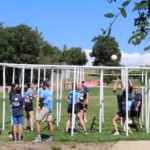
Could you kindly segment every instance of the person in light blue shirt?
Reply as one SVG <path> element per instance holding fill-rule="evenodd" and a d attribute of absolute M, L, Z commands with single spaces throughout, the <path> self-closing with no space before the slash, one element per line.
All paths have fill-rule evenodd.
<path fill-rule="evenodd" d="M 75 98 L 73 98 L 74 94 L 74 92 L 72 89 L 68 94 L 68 110 L 67 108 L 68 116 L 68 120 L 67 120 L 65 132 L 68 133 L 69 133 L 69 129 L 71 121 L 72 114 L 73 104 L 74 104 L 74 112 L 79 119 L 79 121 L 81 125 L 84 130 L 84 134 L 88 134 L 88 133 L 85 126 L 83 119 L 82 114 L 80 111 L 80 107 L 79 107 L 78 103 L 83 103 L 78 99 L 80 98 L 80 94 L 78 90 L 80 87 L 79 83 L 78 85 L 77 83 L 75 93 Z M 73 102 L 74 99 L 74 103 Z"/>
<path fill-rule="evenodd" d="M 34 118 L 33 107 L 34 93 L 33 91 L 34 87 L 34 83 L 30 82 L 27 84 L 28 89 L 27 87 L 27 91 L 25 91 L 25 104 L 26 102 L 25 106 L 26 116 L 25 118 L 24 129 L 27 129 L 27 123 L 29 119 L 30 121 L 30 131 L 31 131 L 35 130 L 33 128 L 33 122 Z"/>
<path fill-rule="evenodd" d="M 43 105 L 40 104 L 38 110 L 38 114 L 36 120 L 36 125 L 37 135 L 34 141 L 32 142 L 38 143 L 36 142 L 40 142 L 42 141 L 41 136 L 41 130 L 40 125 L 41 121 L 46 121 L 48 123 L 50 132 L 50 134 L 49 138 L 45 141 L 49 142 L 53 141 L 53 127 L 52 118 L 53 102 L 53 95 L 50 90 L 49 92 L 49 87 L 50 85 L 48 81 L 46 80 L 47 81 L 43 81 L 43 91 L 40 96 L 40 103 L 43 103 L 41 104 Z"/>

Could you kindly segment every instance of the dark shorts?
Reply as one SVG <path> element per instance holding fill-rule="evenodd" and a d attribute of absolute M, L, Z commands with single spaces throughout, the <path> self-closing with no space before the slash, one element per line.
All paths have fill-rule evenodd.
<path fill-rule="evenodd" d="M 124 112 L 118 111 L 116 114 L 120 117 L 125 117 L 126 115 L 126 113 Z"/>
<path fill-rule="evenodd" d="M 140 116 L 141 110 L 137 111 L 131 110 L 130 113 L 130 117 L 132 117 L 139 118 Z"/>
<path fill-rule="evenodd" d="M 28 112 L 33 111 L 33 104 L 31 102 L 30 104 L 26 104 L 25 107 L 25 111 Z"/>
<path fill-rule="evenodd" d="M 84 110 L 85 106 L 82 104 L 76 104 L 78 105 L 80 110 Z"/>
<path fill-rule="evenodd" d="M 80 112 L 79 104 L 78 106 L 76 103 L 75 108 L 75 109 L 74 113 L 77 114 Z M 68 113 L 72 113 L 72 104 L 68 104 L 68 108 L 67 111 Z"/>

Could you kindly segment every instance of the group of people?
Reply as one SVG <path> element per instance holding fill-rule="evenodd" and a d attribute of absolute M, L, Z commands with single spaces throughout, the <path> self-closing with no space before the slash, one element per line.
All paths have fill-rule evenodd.
<path fill-rule="evenodd" d="M 121 116 L 123 119 L 123 123 L 125 127 L 126 125 L 126 111 L 128 111 L 129 117 L 130 118 L 132 122 L 132 126 L 136 128 L 136 130 L 138 130 L 137 126 L 135 122 L 135 118 L 138 122 L 140 130 L 141 128 L 142 130 L 142 122 L 140 118 L 140 115 L 142 107 L 142 95 L 140 93 L 140 88 L 137 86 L 133 87 L 133 86 L 130 80 L 128 82 L 128 109 L 126 109 L 126 89 L 123 84 L 123 83 L 118 77 L 114 85 L 113 91 L 116 97 L 117 97 L 118 107 L 118 111 L 113 118 L 112 121 L 114 127 L 114 131 L 113 135 L 120 135 L 117 125 L 117 121 L 120 120 Z M 118 93 L 116 89 L 118 84 L 120 84 L 119 87 L 121 89 L 121 93 Z M 128 130 L 131 135 L 132 132 L 129 126 L 128 125 Z M 134 97 L 132 94 L 133 88 L 134 90 Z"/>
<path fill-rule="evenodd" d="M 84 134 L 88 134 L 87 130 L 86 129 L 85 123 L 87 122 L 86 115 L 87 108 L 88 106 L 89 90 L 85 85 L 84 87 L 84 81 L 80 82 L 82 83 L 77 83 L 75 86 L 75 99 L 74 104 L 75 104 L 74 108 L 74 112 L 76 116 L 76 122 L 79 121 L 79 123 L 82 127 L 84 130 Z M 67 110 L 68 116 L 68 120 L 67 120 L 65 132 L 68 133 L 69 133 L 69 129 L 71 121 L 73 109 L 73 93 L 74 95 L 73 87 L 73 83 L 72 85 L 72 89 L 68 94 L 68 106 Z"/>
<path fill-rule="evenodd" d="M 34 130 L 34 125 L 33 127 L 34 120 L 34 116 L 33 105 L 35 97 L 37 96 L 39 97 L 39 101 L 37 111 L 38 112 L 36 118 L 36 129 L 37 135 L 33 142 L 40 142 L 42 141 L 41 134 L 41 129 L 40 125 L 41 121 L 43 121 L 47 122 L 49 130 L 49 138 L 45 141 L 49 142 L 53 141 L 53 132 L 54 132 L 52 119 L 53 101 L 53 95 L 49 89 L 50 84 L 47 80 L 42 82 L 41 81 L 40 87 L 37 92 L 36 90 L 35 92 L 34 83 L 31 82 L 26 85 L 28 86 L 24 88 L 25 95 L 24 98 L 21 94 L 22 87 L 17 84 L 12 84 L 11 90 L 10 93 L 10 111 L 12 118 L 12 127 L 11 136 L 14 141 L 22 141 L 22 126 L 24 123 L 24 130 L 30 129 L 31 132 L 35 131 Z M 85 86 L 84 85 L 84 81 L 81 82 L 83 83 L 80 83 L 76 84 L 75 99 L 75 108 L 76 120 L 80 120 L 80 125 L 82 126 L 84 130 L 84 134 L 88 134 L 88 133 L 85 126 L 85 122 L 87 122 L 86 116 L 86 112 L 88 104 L 89 89 Z M 68 118 L 65 132 L 69 134 L 69 128 L 71 120 L 72 113 L 73 95 L 73 90 L 71 90 L 68 95 L 68 108 L 67 110 L 68 114 Z M 24 111 L 24 107 L 26 113 L 25 118 L 23 113 Z M 28 127 L 28 123 L 30 123 L 30 128 Z M 18 128 L 18 132 L 17 134 L 17 130 Z"/>
<path fill-rule="evenodd" d="M 24 121 L 24 128 L 26 131 L 28 124 L 28 120 L 30 123 L 30 131 L 34 131 L 33 125 L 34 119 L 33 108 L 33 104 L 35 96 L 34 86 L 35 85 L 31 82 L 27 84 L 27 88 L 25 88 L 25 97 L 21 96 L 21 87 L 17 84 L 12 84 L 11 90 L 10 93 L 10 112 L 12 116 L 12 129 L 11 134 L 13 141 L 22 141 L 22 126 Z M 38 113 L 37 112 L 36 123 L 36 127 L 37 135 L 34 141 L 35 142 L 40 142 L 42 141 L 41 137 L 41 133 L 40 124 L 42 120 L 47 122 L 49 127 L 50 132 L 50 136 L 49 137 L 46 141 L 48 142 L 53 140 L 53 128 L 52 119 L 53 99 L 53 95 L 49 90 L 50 83 L 46 80 L 41 83 L 41 87 L 39 90 L 39 105 L 37 109 Z M 25 123 L 23 115 L 24 117 L 23 110 L 25 107 L 26 114 L 25 119 Z M 16 130 L 18 129 L 18 135 L 16 131 Z"/>

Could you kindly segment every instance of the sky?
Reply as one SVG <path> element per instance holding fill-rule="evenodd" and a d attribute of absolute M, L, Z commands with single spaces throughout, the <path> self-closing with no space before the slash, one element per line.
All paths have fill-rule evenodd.
<path fill-rule="evenodd" d="M 91 40 L 96 36 L 102 35 L 101 28 L 106 29 L 111 21 L 111 19 L 105 18 L 103 15 L 110 12 L 116 14 L 119 12 L 118 8 L 120 7 L 123 1 L 120 0 L 116 3 L 109 4 L 107 0 L 11 0 L 0 0 L 0 22 L 4 22 L 3 27 L 12 26 L 16 26 L 20 24 L 26 24 L 34 29 L 37 27 L 39 32 L 41 32 L 44 40 L 48 41 L 51 45 L 56 46 L 62 49 L 65 44 L 68 48 L 75 47 L 81 47 L 86 53 L 88 57 L 88 61 L 87 65 L 92 65 L 93 58 L 90 58 L 88 55 L 91 51 L 94 44 Z M 148 42 L 144 41 L 139 45 L 135 46 L 131 44 L 128 44 L 128 38 L 132 35 L 132 31 L 135 29 L 133 19 L 137 17 L 136 12 L 132 14 L 132 9 L 136 0 L 132 0 L 132 2 L 127 9 L 127 17 L 125 20 L 121 15 L 113 24 L 111 36 L 115 37 L 115 39 L 118 43 L 122 54 L 121 64 L 128 66 L 150 65 L 150 51 L 144 51 L 144 47 L 148 46 Z"/>

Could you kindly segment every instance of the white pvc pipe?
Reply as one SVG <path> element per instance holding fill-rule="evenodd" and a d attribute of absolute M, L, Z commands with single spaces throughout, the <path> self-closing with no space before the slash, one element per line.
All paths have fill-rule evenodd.
<path fill-rule="evenodd" d="M 44 77 L 43 78 L 45 82 L 46 76 L 46 69 L 44 69 Z"/>
<path fill-rule="evenodd" d="M 30 82 L 33 82 L 33 67 L 31 67 L 31 73 L 30 78 Z"/>
<path fill-rule="evenodd" d="M 57 95 L 56 108 L 56 124 L 58 127 L 59 123 L 59 115 L 58 117 L 59 113 L 59 109 L 58 111 L 59 107 L 59 102 L 58 104 L 59 96 L 59 69 L 57 69 Z"/>
<path fill-rule="evenodd" d="M 80 69 L 80 82 L 79 80 L 80 84 L 82 80 L 82 69 Z"/>
<path fill-rule="evenodd" d="M 75 86 L 76 80 L 76 67 L 74 67 L 74 76 L 73 89 L 73 97 L 72 110 L 72 122 L 71 131 L 71 135 L 72 137 L 74 133 L 73 128 L 74 130 L 75 120 L 75 116 L 74 112 L 75 108 L 75 88 L 76 84 Z"/>
<path fill-rule="evenodd" d="M 62 85 L 63 87 L 62 83 L 63 85 L 63 80 L 64 70 L 61 70 L 61 75 L 60 88 L 60 98 L 59 111 L 59 122 L 61 121 L 61 117 L 62 103 Z"/>
<path fill-rule="evenodd" d="M 52 67 L 51 72 L 51 91 L 53 94 L 53 86 L 54 74 L 54 69 Z"/>
<path fill-rule="evenodd" d="M 76 80 L 78 84 L 79 80 L 79 68 L 77 68 L 77 80 Z"/>
<path fill-rule="evenodd" d="M 22 88 L 22 96 L 24 96 L 24 89 L 25 77 L 25 68 L 23 64 L 22 68 L 23 66 L 22 71 L 22 84 L 21 82 Z"/>
<path fill-rule="evenodd" d="M 5 77 L 6 72 L 6 68 L 7 67 L 3 66 L 3 116 L 2 121 L 3 119 L 2 126 L 2 130 L 5 130 L 5 116 L 6 102 L 6 88 L 5 90 L 6 87 L 6 83 L 5 85 L 6 81 L 6 77 L 5 79 L 6 75 Z"/>
<path fill-rule="evenodd" d="M 150 113 L 149 115 L 150 111 L 150 90 L 148 90 L 148 106 L 147 119 L 148 117 L 147 122 L 147 133 L 149 133 L 149 125 L 150 123 L 149 121 L 150 117 Z M 150 86 L 150 78 L 149 80 L 149 88 Z"/>
<path fill-rule="evenodd" d="M 15 68 L 13 68 L 13 72 L 12 83 L 15 83 Z"/>
<path fill-rule="evenodd" d="M 103 92 L 103 69 L 101 69 L 100 72 L 100 96 L 99 107 L 100 105 L 99 110 L 99 131 L 101 134 L 102 128 L 102 107 L 103 95 L 102 90 Z"/>
<path fill-rule="evenodd" d="M 142 115 L 142 123 L 144 119 L 144 89 L 143 85 L 144 81 L 144 73 L 142 69 L 142 113 L 141 111 Z"/>
<path fill-rule="evenodd" d="M 145 121 L 146 125 L 146 129 L 147 127 L 147 93 L 148 95 L 147 88 L 147 71 L 145 71 L 145 94 L 146 92 L 145 97 L 145 115 L 146 123 Z"/>
<path fill-rule="evenodd" d="M 129 134 L 128 129 L 129 128 L 128 125 L 129 118 L 128 113 L 128 69 L 126 69 L 125 72 L 126 81 L 125 81 L 126 95 L 126 136 L 130 135 Z"/>

